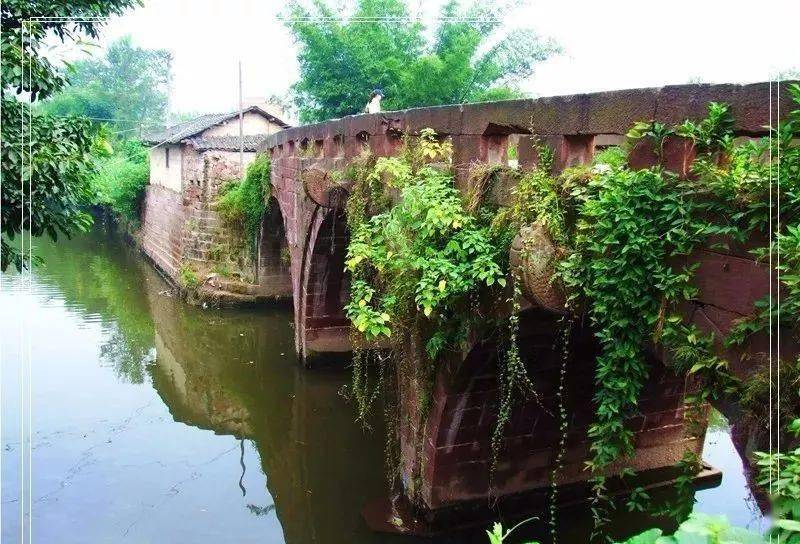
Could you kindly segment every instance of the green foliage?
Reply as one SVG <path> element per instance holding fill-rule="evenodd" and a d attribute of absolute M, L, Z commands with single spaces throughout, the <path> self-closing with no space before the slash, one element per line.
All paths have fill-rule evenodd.
<path fill-rule="evenodd" d="M 379 159 L 370 175 L 379 178 L 386 176 L 389 184 L 400 191 L 400 201 L 388 211 L 374 215 L 354 228 L 348 248 L 347 269 L 355 273 L 360 266 L 366 270 L 366 279 L 354 279 L 351 285 L 351 300 L 345 309 L 354 326 L 370 341 L 382 336 L 390 336 L 392 316 L 397 311 L 420 312 L 436 329 L 450 321 L 467 300 L 468 296 L 483 286 L 505 285 L 503 268 L 504 256 L 495 243 L 486 218 L 466 213 L 460 192 L 455 188 L 453 175 L 446 169 L 434 164 L 416 164 L 407 157 Z M 418 149 L 422 157 L 433 160 L 449 157 L 449 145 L 437 142 L 432 132 L 425 132 L 420 137 Z M 433 334 L 426 346 L 432 360 L 450 338 Z"/>
<path fill-rule="evenodd" d="M 258 235 L 263 216 L 267 211 L 271 195 L 270 174 L 270 158 L 265 154 L 260 154 L 248 167 L 244 179 L 239 182 L 233 182 L 225 188 L 216 204 L 216 208 L 223 220 L 231 225 L 249 240 L 254 240 Z"/>
<path fill-rule="evenodd" d="M 195 271 L 187 264 L 183 264 L 179 270 L 178 279 L 181 286 L 188 291 L 195 291 L 200 285 L 200 280 Z"/>
<path fill-rule="evenodd" d="M 567 244 L 564 203 L 561 194 L 561 188 L 550 172 L 552 166 L 553 156 L 552 150 L 546 145 L 537 145 L 539 163 L 538 167 L 520 176 L 514 189 L 512 203 L 508 208 L 499 211 L 495 220 L 495 225 L 508 224 L 515 233 L 523 226 L 537 223 L 543 225 L 548 231 L 555 243 L 560 244 Z"/>
<path fill-rule="evenodd" d="M 759 534 L 746 529 L 732 526 L 725 516 L 713 516 L 700 513 L 693 513 L 687 520 L 683 522 L 675 533 L 669 536 L 664 536 L 661 530 L 656 528 L 648 530 L 626 540 L 619 544 L 763 544 L 767 541 Z"/>
<path fill-rule="evenodd" d="M 687 435 L 696 436 L 703 419 L 702 406 L 738 390 L 739 384 L 730 374 L 727 361 L 715 355 L 714 339 L 687 325 L 673 312 L 681 301 L 693 298 L 696 290 L 690 285 L 693 269 L 675 270 L 669 265 L 673 257 L 686 254 L 716 235 L 744 242 L 756 229 L 764 231 L 777 207 L 770 209 L 771 180 L 792 174 L 798 144 L 786 135 L 796 133 L 795 114 L 773 134 L 781 143 L 770 157 L 768 139 L 756 142 L 734 143 L 732 132 L 733 121 L 725 104 L 710 103 L 708 118 L 674 127 L 652 122 L 637 123 L 627 136 L 633 145 L 645 138 L 660 156 L 667 137 L 676 136 L 692 139 L 698 156 L 692 167 L 693 177 L 684 181 L 657 167 L 635 172 L 628 170 L 618 155 L 596 156 L 594 168 L 569 170 L 561 177 L 566 225 L 572 225 L 571 216 L 575 217 L 568 258 L 561 263 L 559 275 L 569 289 L 572 307 L 586 307 L 601 348 L 596 371 L 597 419 L 590 428 L 593 456 L 589 464 L 595 475 L 595 523 L 602 526 L 607 514 L 604 469 L 613 462 L 633 454 L 632 434 L 624 422 L 636 413 L 639 394 L 649 369 L 644 347 L 651 342 L 662 343 L 676 370 L 692 377 L 699 389 L 686 397 Z M 781 218 L 788 226 L 778 237 L 790 257 L 781 265 L 790 291 L 794 277 L 793 241 L 797 219 L 796 178 L 781 185 Z M 700 466 L 700 459 L 689 451 L 679 465 L 684 469 L 676 484 L 683 499 L 668 507 L 672 516 L 683 517 L 691 510 L 690 494 L 693 475 Z"/>
<path fill-rule="evenodd" d="M 618 168 L 624 166 L 627 162 L 627 154 L 623 148 L 618 146 L 612 146 L 598 152 L 593 158 L 592 163 L 595 167 L 602 165 L 606 165 L 612 168 Z"/>
<path fill-rule="evenodd" d="M 97 0 L 77 4 L 71 0 L 7 0 L 2 3 L 2 86 L 4 96 L 7 91 L 30 92 L 32 101 L 48 97 L 65 86 L 65 77 L 58 67 L 53 65 L 47 56 L 41 54 L 41 48 L 51 45 L 45 41 L 50 35 L 62 43 L 70 42 L 81 43 L 83 35 L 96 40 L 104 23 L 97 19 L 122 14 L 125 10 L 142 3 L 135 0 Z"/>
<path fill-rule="evenodd" d="M 715 210 L 720 216 L 735 222 L 743 234 L 758 230 L 773 237 L 771 246 L 755 253 L 764 261 L 772 260 L 784 286 L 781 292 L 779 305 L 776 292 L 771 302 L 768 296 L 756 303 L 756 313 L 740 320 L 726 340 L 728 345 L 743 345 L 752 334 L 767 330 L 771 323 L 786 327 L 797 336 L 800 311 L 800 146 L 797 139 L 800 135 L 800 107 L 797 107 L 772 133 L 772 140 L 766 138 L 734 147 L 728 155 L 729 167 L 723 168 L 708 160 L 698 161 L 699 181 L 708 186 L 708 191 L 726 196 L 727 205 Z M 768 383 L 768 378 L 764 378 L 750 382 L 747 392 L 747 404 L 755 417 L 759 417 L 766 399 L 764 389 L 756 396 L 758 383 Z M 788 87 L 796 104 L 800 105 L 800 86 L 793 84 Z M 786 416 L 792 418 L 800 413 L 795 411 Z M 791 363 L 785 363 L 784 368 L 791 368 Z M 768 231 L 771 225 L 775 232 Z"/>
<path fill-rule="evenodd" d="M 109 156 L 98 159 L 96 166 L 97 172 L 91 179 L 91 185 L 94 192 L 94 203 L 108 206 L 112 211 L 130 221 L 137 222 L 139 218 L 140 209 L 145 189 L 149 180 L 149 158 L 148 149 L 139 142 L 134 140 L 122 141 L 117 149 Z"/>
<path fill-rule="evenodd" d="M 0 269 L 4 270 L 12 263 L 19 269 L 27 265 L 27 256 L 19 252 L 12 241 L 24 231 L 29 231 L 34 237 L 46 234 L 55 241 L 59 234 L 69 236 L 76 231 L 86 231 L 92 222 L 91 216 L 85 212 L 85 206 L 91 202 L 91 190 L 88 180 L 93 173 L 94 165 L 90 154 L 95 142 L 95 132 L 88 121 L 76 118 L 64 119 L 30 113 L 29 106 L 14 99 L 3 97 L 2 109 L 2 221 L 4 233 L 2 240 L 2 261 Z M 24 115 L 26 119 L 24 146 L 20 120 Z M 28 152 L 32 148 L 36 153 Z"/>
<path fill-rule="evenodd" d="M 635 123 L 626 135 L 628 145 L 632 147 L 640 140 L 645 139 L 649 140 L 654 144 L 653 148 L 656 154 L 660 156 L 663 152 L 663 147 L 666 139 L 674 133 L 674 129 L 668 127 L 662 123 L 653 121 L 640 121 Z"/>
<path fill-rule="evenodd" d="M 800 447 L 785 453 L 779 452 L 775 453 L 755 452 L 755 458 L 758 469 L 757 482 L 769 492 L 774 522 L 770 532 L 781 543 L 795 544 L 800 543 Z M 795 419 L 787 427 L 796 439 L 800 434 L 800 419 Z"/>
<path fill-rule="evenodd" d="M 767 448 L 770 432 L 775 442 L 779 435 L 782 448 L 788 449 L 796 442 L 790 432 L 791 426 L 800 413 L 800 358 L 794 361 L 773 360 L 771 365 L 765 365 L 752 373 L 742 385 L 739 403 L 742 409 L 742 425 L 752 433 L 759 448 Z M 780 397 L 780 403 L 774 401 Z"/>
<path fill-rule="evenodd" d="M 302 122 L 311 122 L 357 113 L 363 109 L 373 88 L 380 87 L 385 92 L 384 109 L 400 109 L 408 107 L 500 99 L 519 96 L 513 85 L 533 72 L 534 66 L 559 50 L 551 42 L 542 40 L 529 30 L 514 30 L 502 36 L 497 36 L 501 24 L 493 14 L 496 7 L 489 2 L 479 0 L 464 11 L 456 0 L 451 0 L 442 5 L 440 23 L 429 33 L 419 21 L 410 20 L 407 2 L 400 0 L 358 0 L 349 16 L 321 0 L 308 9 L 296 1 L 289 6 L 286 24 L 300 45 L 300 81 L 293 87 Z M 428 44 L 427 35 L 434 38 Z"/>
<path fill-rule="evenodd" d="M 490 544 L 503 544 L 516 529 L 535 518 L 530 518 L 519 523 L 510 529 L 504 530 L 502 523 L 497 522 L 493 524 L 492 529 L 486 531 Z M 532 541 L 526 544 L 538 544 Z"/>
<path fill-rule="evenodd" d="M 31 114 L 28 106 L 17 97 L 26 92 L 31 101 L 41 100 L 62 89 L 65 84 L 64 75 L 40 51 L 53 36 L 62 43 L 79 39 L 81 34 L 96 38 L 102 25 L 96 18 L 119 14 L 137 3 L 133 0 L 98 0 L 78 6 L 67 0 L 10 0 L 2 3 L 2 31 L 0 35 L 3 62 L 0 71 L 0 91 L 2 95 L 2 150 L 0 155 L 2 182 L 2 214 L 0 218 L 5 235 L 0 242 L 0 269 L 4 270 L 12 263 L 18 268 L 29 265 L 13 243 L 13 238 L 28 230 L 34 237 L 46 234 L 54 239 L 60 234 L 69 235 L 90 225 L 92 220 L 81 208 L 90 201 L 88 178 L 93 170 L 89 155 L 95 143 L 95 134 L 87 121 L 75 118 L 57 118 L 43 114 Z M 32 208 L 23 223 L 23 204 Z M 58 16 L 74 18 L 80 22 L 57 21 Z M 48 17 L 42 20 L 30 21 L 33 17 Z M 21 187 L 25 187 L 25 203 Z M 25 132 L 21 131 L 25 119 Z"/>
<path fill-rule="evenodd" d="M 675 133 L 680 136 L 690 138 L 694 143 L 698 151 L 702 153 L 722 149 L 730 149 L 733 141 L 733 136 L 732 132 L 734 121 L 727 104 L 711 102 L 708 107 L 708 116 L 698 123 L 688 120 L 675 129 Z"/>
<path fill-rule="evenodd" d="M 135 46 L 130 36 L 125 36 L 110 44 L 102 58 L 91 58 L 74 63 L 68 75 L 69 86 L 40 105 L 44 111 L 57 116 L 76 115 L 108 120 L 119 131 L 131 132 L 138 131 L 139 138 L 144 127 L 161 125 L 167 110 L 171 63 L 171 52 L 163 49 L 148 49 Z"/>
<path fill-rule="evenodd" d="M 670 175 L 655 169 L 632 171 L 620 168 L 599 175 L 589 183 L 590 193 L 580 205 L 580 217 L 576 226 L 573 253 L 562 263 L 561 274 L 575 301 L 580 296 L 590 301 L 589 316 L 602 349 L 596 364 L 596 383 L 597 419 L 590 429 L 594 458 L 591 463 L 592 470 L 599 471 L 613 461 L 633 453 L 632 432 L 624 426 L 626 418 L 634 414 L 638 397 L 648 373 L 648 365 L 642 349 L 662 317 L 662 301 L 674 302 L 693 296 L 693 290 L 688 286 L 689 272 L 675 273 L 667 263 L 667 258 L 688 252 L 704 230 L 693 218 L 694 209 Z"/>

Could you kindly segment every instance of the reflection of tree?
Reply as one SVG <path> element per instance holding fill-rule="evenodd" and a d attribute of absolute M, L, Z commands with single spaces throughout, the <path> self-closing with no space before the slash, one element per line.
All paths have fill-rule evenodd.
<path fill-rule="evenodd" d="M 142 281 L 135 281 L 143 275 L 139 269 L 121 268 L 119 263 L 105 255 L 94 255 L 89 266 L 90 275 L 107 307 L 109 314 L 108 324 L 105 328 L 106 339 L 101 346 L 101 360 L 114 368 L 116 375 L 133 383 L 142 383 L 145 375 L 144 366 L 154 361 L 153 338 L 154 334 L 152 320 L 146 305 L 141 302 L 146 301 Z M 125 274 L 126 270 L 134 272 Z"/>
<path fill-rule="evenodd" d="M 100 360 L 113 368 L 115 373 L 118 378 L 127 380 L 131 383 L 143 383 L 145 374 L 144 367 L 155 360 L 155 353 L 151 346 L 133 339 L 131 335 L 117 323 L 111 323 L 106 331 L 107 339 L 100 345 Z"/>
<path fill-rule="evenodd" d="M 35 269 L 37 281 L 54 286 L 69 309 L 87 319 L 98 320 L 105 336 L 100 348 L 100 357 L 103 363 L 112 367 L 118 377 L 134 383 L 142 383 L 145 376 L 145 366 L 153 361 L 154 331 L 145 293 L 147 281 L 160 281 L 152 271 L 146 270 L 131 247 L 127 246 L 111 225 L 104 221 L 97 221 L 96 226 L 90 233 L 77 236 L 67 243 L 57 243 L 42 239 L 38 241 L 36 249 L 47 265 Z"/>

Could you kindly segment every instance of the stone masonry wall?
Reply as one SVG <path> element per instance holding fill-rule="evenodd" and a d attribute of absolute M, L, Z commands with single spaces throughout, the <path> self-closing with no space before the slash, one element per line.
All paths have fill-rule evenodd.
<path fill-rule="evenodd" d="M 178 280 L 181 267 L 188 266 L 196 271 L 207 273 L 218 263 L 220 248 L 246 247 L 249 241 L 242 241 L 241 233 L 231 231 L 222 221 L 212 205 L 224 183 L 242 178 L 238 152 L 215 150 L 200 152 L 189 145 L 183 145 L 179 163 L 183 175 L 181 192 L 177 192 L 162 185 L 148 184 L 143 208 L 141 242 L 143 250 L 165 274 L 174 281 Z M 281 240 L 286 239 L 279 208 L 275 205 L 273 221 L 265 222 L 258 257 L 258 277 L 254 275 L 255 265 L 244 271 L 258 284 L 249 289 L 248 295 L 276 297 L 285 296 L 290 292 L 288 267 L 280 262 Z M 254 160 L 256 154 L 248 151 L 245 155 L 245 167 Z"/>

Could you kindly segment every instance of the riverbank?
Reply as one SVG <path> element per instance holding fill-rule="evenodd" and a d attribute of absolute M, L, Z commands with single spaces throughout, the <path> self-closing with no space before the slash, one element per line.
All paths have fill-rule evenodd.
<path fill-rule="evenodd" d="M 131 221 L 115 213 L 106 206 L 95 206 L 90 209 L 96 223 L 101 223 L 104 228 L 113 228 L 125 243 L 136 249 L 147 262 L 175 291 L 183 300 L 192 305 L 220 308 L 240 308 L 274 306 L 287 308 L 291 306 L 291 298 L 284 295 L 266 294 L 255 284 L 235 279 L 213 271 L 213 266 L 199 260 L 193 267 L 191 275 L 178 273 L 177 277 L 167 269 L 145 249 L 143 228 L 140 223 Z"/>

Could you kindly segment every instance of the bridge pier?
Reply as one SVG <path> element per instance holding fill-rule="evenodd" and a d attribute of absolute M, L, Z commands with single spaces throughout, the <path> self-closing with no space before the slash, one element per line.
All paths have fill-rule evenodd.
<path fill-rule="evenodd" d="M 498 346 L 495 340 L 477 344 L 463 358 L 455 356 L 439 366 L 435 376 L 429 413 L 425 419 L 420 417 L 420 389 L 406 383 L 401 384 L 400 416 L 401 466 L 404 487 L 422 509 L 435 512 L 486 499 L 509 497 L 549 487 L 559 448 L 561 434 L 557 393 L 562 362 L 566 369 L 564 394 L 568 431 L 557 483 L 564 486 L 587 480 L 585 461 L 590 458 L 587 429 L 593 420 L 594 360 L 598 349 L 589 330 L 575 330 L 570 341 L 567 360 L 563 362 L 558 317 L 531 308 L 521 315 L 519 343 L 523 360 L 537 392 L 517 404 L 503 434 L 502 445 L 493 476 L 491 437 L 496 425 L 499 402 L 498 381 Z M 636 455 L 609 472 L 614 473 L 624 465 L 642 473 L 672 466 L 688 450 L 701 455 L 704 435 L 688 436 L 684 416 L 684 398 L 690 384 L 655 359 L 639 405 L 641 413 L 627 422 L 635 433 Z M 706 430 L 703 420 L 699 428 Z"/>

